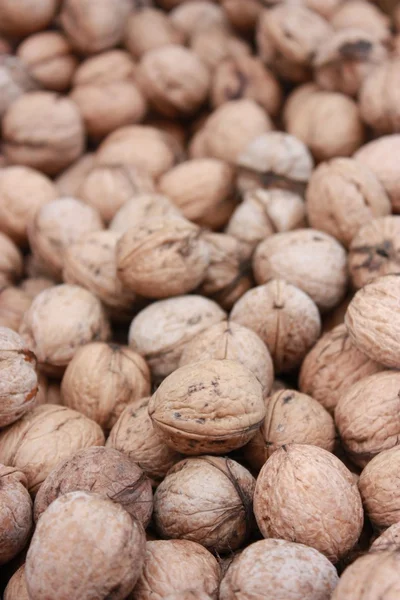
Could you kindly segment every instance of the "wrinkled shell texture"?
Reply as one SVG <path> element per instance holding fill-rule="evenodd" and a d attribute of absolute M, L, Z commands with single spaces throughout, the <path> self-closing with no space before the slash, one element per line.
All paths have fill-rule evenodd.
<path fill-rule="evenodd" d="M 74 196 L 76 195 L 80 185 L 83 180 L 93 168 L 95 160 L 95 155 L 92 153 L 85 153 L 70 166 L 63 171 L 55 180 L 56 186 L 61 196 Z"/>
<path fill-rule="evenodd" d="M 373 600 L 377 598 L 384 600 L 396 600 L 400 593 L 400 557 L 398 553 L 392 552 L 384 552 L 380 553 L 371 553 L 359 558 L 345 570 L 332 596 L 332 600 Z"/>
<path fill-rule="evenodd" d="M 109 229 L 118 233 L 122 234 L 132 227 L 134 227 L 139 223 L 152 218 L 161 217 L 161 218 L 182 216 L 181 212 L 166 196 L 155 193 L 141 193 L 136 195 L 124 203 L 116 213 L 109 226 Z"/>
<path fill-rule="evenodd" d="M 375 37 L 381 41 L 387 41 L 390 36 L 390 20 L 388 16 L 381 11 L 378 7 L 363 0 L 350 0 L 352 1 L 341 2 L 339 6 L 332 16 L 330 20 L 331 25 L 337 30 L 345 28 L 360 27 L 365 31 L 375 34 Z"/>
<path fill-rule="evenodd" d="M 245 468 L 233 460 L 219 457 L 203 456 L 204 457 L 186 459 L 176 465 L 170 470 L 161 484 L 157 488 L 154 499 L 154 523 L 162 537 L 186 539 L 197 542 L 216 552 L 225 552 L 232 551 L 242 546 L 251 533 L 253 523 L 252 502 L 255 485 L 255 480 Z"/>
<path fill-rule="evenodd" d="M 4 591 L 4 600 L 30 600 L 28 594 L 26 584 L 25 571 L 25 567 L 23 564 L 14 574 L 9 581 L 5 590 Z"/>
<path fill-rule="evenodd" d="M 244 550 L 231 564 L 221 583 L 220 592 L 220 600 L 235 600 L 238 596 L 254 598 L 256 600 L 305 600 L 330 600 L 332 592 L 337 585 L 338 577 L 335 569 L 328 559 L 313 548 L 287 541 L 274 539 L 270 539 L 256 542 Z"/>
<path fill-rule="evenodd" d="M 377 537 L 371 546 L 370 550 L 373 551 L 396 550 L 400 550 L 400 521 L 392 525 L 385 530 L 382 534 Z"/>
<path fill-rule="evenodd" d="M 139 58 L 148 51 L 153 49 L 171 44 L 184 43 L 185 35 L 169 16 L 165 15 L 162 11 L 150 7 L 131 13 L 127 22 L 124 37 L 125 44 L 129 51 L 134 57 Z"/>
<path fill-rule="evenodd" d="M 1 431 L 0 436 L 0 461 L 4 464 L 22 470 L 27 479 L 28 489 L 34 495 L 51 470 L 60 462 L 76 451 L 86 447 L 104 445 L 104 436 L 101 429 L 98 425 L 81 414 L 66 407 L 47 404 L 35 408 L 27 413 L 16 423 Z"/>
<path fill-rule="evenodd" d="M 360 496 L 353 476 L 340 460 L 330 453 L 316 446 L 291 444 L 276 451 L 268 460 L 262 469 L 258 478 L 254 498 L 254 510 L 258 525 L 264 537 L 275 537 L 306 544 L 322 552 L 334 563 L 349 552 L 358 540 L 363 524 L 363 510 Z"/>
<path fill-rule="evenodd" d="M 32 515 L 32 502 L 29 494 L 26 488 L 26 479 L 23 473 L 13 468 L 0 465 L 0 564 L 2 565 L 6 563 L 19 553 L 26 545 L 30 536 L 33 522 Z"/>
<path fill-rule="evenodd" d="M 109 595 L 116 600 L 123 600 L 132 590 L 140 574 L 143 562 L 145 549 L 145 533 L 139 522 L 135 520 L 120 506 L 96 494 L 78 491 L 63 495 L 53 502 L 38 522 L 26 559 L 26 579 L 29 596 L 33 598 L 56 597 L 60 600 L 68 600 L 75 595 L 96 600 L 101 600 Z"/>
<path fill-rule="evenodd" d="M 30 74 L 26 64 L 16 56 L 1 52 L 0 55 L 0 89 L 1 93 L 0 106 L 0 115 L 2 118 L 6 111 L 15 100 L 25 93 L 31 91 L 36 90 L 38 86 Z"/>

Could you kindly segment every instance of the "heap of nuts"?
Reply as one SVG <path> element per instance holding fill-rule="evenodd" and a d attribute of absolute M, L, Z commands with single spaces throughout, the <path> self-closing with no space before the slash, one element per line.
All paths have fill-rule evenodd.
<path fill-rule="evenodd" d="M 400 599 L 400 6 L 395 0 L 0 0 L 0 596 L 7 600 L 394 600 Z"/>

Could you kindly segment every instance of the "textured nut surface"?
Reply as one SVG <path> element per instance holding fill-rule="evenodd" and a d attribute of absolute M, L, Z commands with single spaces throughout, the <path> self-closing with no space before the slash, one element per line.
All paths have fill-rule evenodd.
<path fill-rule="evenodd" d="M 211 600 L 211 596 L 203 592 L 199 592 L 194 590 L 186 590 L 184 591 L 170 594 L 166 596 L 164 600 Z"/>
<path fill-rule="evenodd" d="M 31 297 L 22 290 L 16 287 L 6 287 L 0 291 L 0 327 L 6 327 L 18 332 L 24 314 L 30 306 L 32 301 Z"/>
<path fill-rule="evenodd" d="M 221 583 L 220 594 L 221 600 L 234 600 L 239 592 L 243 597 L 262 598 L 266 600 L 302 600 L 306 597 L 310 600 L 329 600 L 338 580 L 336 570 L 326 557 L 313 548 L 304 545 L 282 540 L 271 539 L 256 542 L 247 547 L 231 564 Z"/>
<path fill-rule="evenodd" d="M 378 134 L 393 133 L 399 130 L 400 123 L 399 98 L 398 89 L 400 82 L 400 57 L 393 57 L 395 58 L 383 62 L 372 71 L 365 80 L 360 91 L 359 101 L 361 114 L 365 122 Z"/>
<path fill-rule="evenodd" d="M 22 565 L 13 575 L 9 581 L 5 590 L 4 591 L 4 600 L 30 600 L 28 594 L 26 585 L 25 570 L 25 565 Z"/>
<path fill-rule="evenodd" d="M 168 217 L 177 217 L 182 216 L 181 212 L 166 196 L 156 193 L 140 193 L 136 194 L 132 194 L 132 198 L 124 203 L 116 213 L 109 226 L 110 230 L 115 231 L 122 234 L 132 227 L 134 227 L 139 223 L 157 217 L 165 218 Z"/>
<path fill-rule="evenodd" d="M 216 26 L 223 28 L 228 25 L 228 19 L 222 7 L 206 0 L 194 0 L 189 3 L 184 2 L 172 10 L 169 15 L 171 22 L 189 38 L 199 30 L 209 30 Z"/>
<path fill-rule="evenodd" d="M 150 7 L 141 9 L 143 10 L 131 12 L 127 21 L 124 36 L 124 43 L 126 47 L 133 56 L 138 59 L 147 52 L 151 50 L 172 44 L 178 44 L 183 43 L 186 37 L 184 33 L 171 18 L 160 10 Z"/>
<path fill-rule="evenodd" d="M 26 488 L 27 482 L 26 478 L 22 472 L 12 467 L 8 467 L 0 465 L 0 564 L 2 565 L 8 562 L 21 551 L 22 551 L 28 542 L 31 533 L 33 521 L 32 516 L 32 502 L 29 494 Z"/>
<path fill-rule="evenodd" d="M 11 55 L 11 47 L 8 53 L 0 53 L 0 89 L 1 93 L 0 104 L 0 114 L 1 118 L 14 101 L 26 92 L 35 90 L 39 87 L 33 78 L 32 78 L 26 65 L 22 60 L 15 56 Z"/>
<path fill-rule="evenodd" d="M 21 277 L 23 270 L 23 258 L 21 252 L 10 238 L 1 232 L 0 233 L 0 284 L 1 288 L 11 285 L 18 279 Z"/>
<path fill-rule="evenodd" d="M 249 55 L 251 51 L 249 44 L 233 35 L 229 28 L 215 25 L 209 28 L 204 28 L 200 29 L 193 34 L 190 39 L 190 47 L 209 69 L 212 73 L 220 63 L 225 59 L 239 55 Z"/>
<path fill-rule="evenodd" d="M 184 366 L 176 370 L 163 381 L 151 399 L 149 405 L 149 413 L 156 428 L 167 444 L 179 452 L 186 454 L 202 454 L 206 453 L 223 454 L 244 445 L 255 433 L 265 414 L 261 385 L 253 373 L 237 361 L 226 360 L 210 360 Z"/>
<path fill-rule="evenodd" d="M 94 166 L 95 156 L 93 153 L 85 153 L 69 167 L 65 169 L 62 173 L 55 178 L 55 182 L 58 190 L 61 196 L 76 196 L 80 185 L 83 180 L 93 167 Z"/>
<path fill-rule="evenodd" d="M 399 550 L 400 546 L 400 521 L 392 525 L 377 537 L 370 547 L 370 551 Z"/>
<path fill-rule="evenodd" d="M 375 35 L 376 39 L 386 42 L 391 38 L 390 26 L 390 18 L 376 6 L 364 0 L 351 0 L 341 3 L 330 19 L 330 23 L 336 30 L 356 27 Z"/>
<path fill-rule="evenodd" d="M 258 525 L 264 537 L 277 537 L 306 544 L 322 552 L 334 563 L 349 552 L 358 540 L 363 524 L 363 513 L 361 500 L 355 480 L 350 472 L 339 459 L 327 451 L 315 446 L 296 444 L 290 444 L 274 452 L 262 469 L 257 480 L 254 498 L 254 510 Z"/>

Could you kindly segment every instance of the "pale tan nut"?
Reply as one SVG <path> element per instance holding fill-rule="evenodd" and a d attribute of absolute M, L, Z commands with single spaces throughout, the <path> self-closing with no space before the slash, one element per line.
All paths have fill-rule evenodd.
<path fill-rule="evenodd" d="M 80 239 L 84 234 L 98 231 L 104 228 L 99 212 L 94 208 L 72 197 L 63 197 L 43 205 L 36 213 L 33 219 L 28 226 L 28 237 L 33 253 L 41 259 L 55 279 L 61 278 L 64 261 L 64 255 L 69 246 Z"/>
<path fill-rule="evenodd" d="M 150 367 L 153 376 L 156 381 L 165 377 L 178 368 L 180 359 L 186 344 L 208 327 L 226 319 L 226 313 L 216 302 L 198 295 L 184 295 L 179 297 L 158 301 L 145 308 L 133 319 L 129 331 L 129 346 L 143 356 Z"/>
<path fill-rule="evenodd" d="M 306 186 L 311 175 L 314 164 L 311 154 L 303 142 L 293 136 L 283 132 L 274 131 L 255 136 L 237 157 L 236 164 L 238 168 L 238 187 L 243 192 L 260 188 L 277 188 L 303 195 Z"/>
<path fill-rule="evenodd" d="M 369 553 L 360 557 L 348 567 L 341 576 L 338 584 L 332 596 L 332 600 L 374 600 L 379 597 L 382 600 L 396 600 L 400 593 L 400 555 L 396 552 L 384 551 L 377 553 Z"/>
<path fill-rule="evenodd" d="M 37 169 L 48 175 L 55 175 L 67 167 L 84 152 L 84 129 L 82 119 L 76 104 L 66 97 L 61 97 L 55 93 L 46 91 L 35 91 L 26 93 L 12 103 L 6 112 L 2 121 L 3 133 L 3 150 L 7 161 L 11 164 L 19 164 Z"/>
<path fill-rule="evenodd" d="M 354 238 L 350 247 L 348 258 L 348 263 L 349 271 L 353 287 L 358 289 L 375 280 L 379 277 L 386 275 L 400 273 L 400 216 L 388 216 L 386 217 L 378 218 L 366 223 L 359 229 L 358 233 Z"/>
<path fill-rule="evenodd" d="M 356 482 L 351 473 L 337 457 L 319 447 L 299 444 L 290 444 L 277 450 L 268 460 L 258 476 L 254 498 L 254 512 L 259 527 L 264 537 L 275 537 L 306 544 L 318 550 L 334 563 L 347 554 L 357 542 L 363 526 L 363 509 Z"/>
<path fill-rule="evenodd" d="M 267 190 L 261 188 L 257 188 L 245 193 L 243 202 L 239 204 L 233 213 L 225 229 L 226 233 L 236 238 L 240 243 L 243 257 L 249 259 L 258 244 L 272 234 L 305 227 L 306 206 L 300 195 L 287 190 L 276 189 L 272 188 Z"/>
<path fill-rule="evenodd" d="M 321 337 L 307 355 L 302 364 L 299 379 L 299 389 L 314 398 L 332 414 L 338 402 L 351 386 L 359 381 L 384 369 L 382 365 L 370 359 L 357 348 L 352 342 L 346 327 L 343 323 L 338 325 Z"/>
<path fill-rule="evenodd" d="M 172 593 L 183 592 L 189 589 L 208 594 L 213 600 L 217 600 L 220 577 L 220 568 L 216 559 L 208 550 L 199 544 L 188 540 L 161 540 L 146 542 L 146 554 L 143 571 L 131 597 L 135 600 L 161 600 Z"/>
<path fill-rule="evenodd" d="M 13 575 L 8 582 L 6 589 L 5 588 L 4 593 L 3 600 L 30 600 L 28 594 L 26 585 L 25 570 L 25 565 L 23 564 Z"/>
<path fill-rule="evenodd" d="M 308 97 L 321 90 L 317 84 L 313 82 L 308 82 L 294 88 L 293 90 L 286 99 L 284 106 L 284 112 L 283 117 L 287 120 L 295 117 L 296 113 L 300 110 L 304 102 Z"/>
<path fill-rule="evenodd" d="M 17 98 L 29 91 L 37 90 L 39 86 L 36 81 L 32 78 L 26 65 L 17 57 L 11 55 L 11 49 L 9 54 L 0 54 L 0 90 L 1 94 L 0 101 L 0 117 L 2 117 L 6 111 Z"/>
<path fill-rule="evenodd" d="M 391 37 L 391 21 L 389 17 L 381 11 L 378 7 L 371 3 L 364 0 L 347 0 L 341 3 L 330 19 L 331 24 L 335 30 L 357 27 L 369 33 L 374 35 L 376 39 L 382 42 L 388 42 Z"/>
<path fill-rule="evenodd" d="M 44 278 L 52 281 L 54 286 L 56 282 L 53 277 L 49 270 L 44 263 L 39 257 L 38 255 L 34 255 L 32 253 L 25 255 L 24 264 L 24 270 L 25 274 L 29 277 L 37 278 Z"/>
<path fill-rule="evenodd" d="M 248 539 L 254 527 L 254 518 L 252 508 L 255 480 L 248 470 L 238 463 L 228 458 L 201 456 L 203 457 L 185 459 L 175 465 L 168 473 L 155 492 L 153 517 L 156 529 L 163 538 L 187 539 L 201 544 L 217 553 L 235 550 L 243 545 Z"/>
<path fill-rule="evenodd" d="M 169 14 L 169 18 L 173 25 L 185 35 L 188 39 L 200 30 L 208 31 L 216 26 L 228 29 L 229 25 L 225 7 L 219 6 L 209 0 L 193 0 L 188 3 L 186 2 L 174 8 Z"/>
<path fill-rule="evenodd" d="M 372 129 L 375 133 L 380 135 L 398 132 L 400 127 L 400 112 L 398 107 L 400 98 L 398 91 L 398 87 L 400 83 L 400 57 L 395 57 L 391 59 L 383 62 L 372 71 L 365 80 L 361 88 L 359 98 L 361 114 L 364 120 Z"/>
<path fill-rule="evenodd" d="M 357 26 L 357 28 L 350 28 L 342 29 L 334 33 L 320 45 L 314 57 L 313 62 L 316 83 L 326 90 L 340 92 L 352 96 L 357 96 L 363 85 L 375 68 L 386 60 L 388 56 L 387 48 L 372 34 Z"/>
<path fill-rule="evenodd" d="M 351 158 L 336 158 L 328 162 L 320 164 L 311 175 L 306 194 L 306 204 L 308 220 L 311 226 L 332 235 L 347 248 L 362 226 L 370 223 L 372 219 L 389 215 L 391 211 L 390 201 L 383 187 L 372 170 Z"/>
<path fill-rule="evenodd" d="M 1 232 L 0 233 L 0 289 L 11 285 L 21 278 L 23 270 L 23 259 L 22 254 L 18 248 L 10 238 Z"/>
<path fill-rule="evenodd" d="M 331 311 L 323 315 L 322 320 L 322 333 L 324 334 L 330 331 L 337 326 L 344 323 L 345 314 L 348 306 L 352 299 L 355 294 L 350 290 L 340 304 Z"/>
<path fill-rule="evenodd" d="M 244 3 L 239 0 L 221 0 L 221 3 L 227 16 L 235 29 L 244 34 L 253 33 L 255 27 L 263 6 L 263 3 L 258 0 L 249 0 Z"/>
<path fill-rule="evenodd" d="M 17 244 L 21 246 L 27 246 L 27 227 L 39 209 L 48 202 L 56 199 L 59 195 L 55 186 L 51 180 L 38 171 L 28 167 L 18 166 L 11 166 L 0 169 L 0 230 L 7 235 Z"/>
<path fill-rule="evenodd" d="M 123 507 L 97 494 L 75 490 L 56 499 L 38 521 L 26 559 L 25 572 L 29 597 L 34 598 L 56 597 L 60 600 L 67 600 L 78 592 L 81 598 L 90 598 L 94 600 L 102 600 L 108 596 L 117 600 L 124 600 L 132 590 L 141 573 L 145 552 L 145 536 L 143 528 L 139 521 L 133 519 Z"/>
<path fill-rule="evenodd" d="M 0 326 L 8 328 L 18 332 L 24 314 L 30 306 L 33 299 L 21 289 L 14 287 L 6 287 L 0 291 Z"/>
<path fill-rule="evenodd" d="M 314 11 L 330 21 L 343 4 L 344 4 L 349 0 L 305 0 L 306 5 L 309 9 Z M 300 1 L 304 2 L 304 0 Z"/>
<path fill-rule="evenodd" d="M 118 450 L 129 457 L 132 461 L 136 463 L 153 482 L 160 482 L 172 466 L 182 459 L 181 455 L 166 445 L 153 426 L 148 411 L 148 405 L 150 398 L 143 398 L 133 402 L 126 407 L 112 429 L 106 443 L 106 447 Z"/>
<path fill-rule="evenodd" d="M 165 217 L 146 220 L 131 228 L 119 239 L 116 248 L 116 255 L 117 275 L 128 290 L 149 298 L 164 298 L 176 295 L 184 294 L 196 288 L 204 279 L 209 262 L 209 252 L 207 246 L 201 237 L 201 230 L 194 224 L 180 217 Z"/>
<path fill-rule="evenodd" d="M 0 464 L 0 564 L 3 565 L 8 562 L 24 549 L 28 542 L 31 534 L 33 522 L 32 511 L 32 501 L 27 489 L 27 480 L 23 472 L 12 467 L 8 467 Z"/>
<path fill-rule="evenodd" d="M 398 339 L 400 324 L 398 309 L 398 300 L 400 292 L 400 277 L 396 275 L 388 275 L 379 278 L 365 286 L 356 293 L 347 310 L 345 321 L 351 340 L 358 349 L 373 360 L 389 368 L 400 368 L 400 360 L 398 348 Z"/>
<path fill-rule="evenodd" d="M 228 58 L 243 55 L 251 55 L 251 49 L 249 44 L 242 39 L 234 35 L 230 30 L 225 27 L 215 25 L 208 28 L 201 28 L 194 32 L 190 39 L 190 48 L 208 68 L 211 74 L 222 61 Z"/>
<path fill-rule="evenodd" d="M 0 32 L 6 36 L 17 37 L 24 37 L 32 33 L 46 28 L 51 22 L 55 16 L 58 8 L 58 4 L 57 0 L 6 0 L 1 3 L 0 12 Z"/>
<path fill-rule="evenodd" d="M 52 287 L 55 282 L 49 279 L 40 277 L 34 278 L 33 277 L 22 280 L 19 287 L 32 301 L 42 290 Z"/>
<path fill-rule="evenodd" d="M 29 72 L 36 82 L 45 88 L 54 91 L 60 92 L 64 91 L 70 87 L 71 81 L 78 64 L 78 58 L 73 54 L 71 46 L 65 36 L 56 31 L 43 31 L 27 38 L 18 46 L 16 54 L 27 67 Z"/>
<path fill-rule="evenodd" d="M 370 548 L 370 552 L 376 551 L 379 552 L 387 550 L 396 551 L 400 550 L 400 521 L 395 523 L 378 536 L 372 544 Z"/>
<path fill-rule="evenodd" d="M 177 451 L 189 455 L 197 455 L 206 453 L 223 454 L 245 445 L 256 432 L 265 415 L 261 384 L 250 370 L 237 361 L 231 360 L 218 360 L 214 359 L 180 367 L 166 378 L 158 388 L 149 403 L 149 414 L 157 431 L 168 445 Z"/>
<path fill-rule="evenodd" d="M 184 591 L 170 594 L 163 599 L 166 600 L 212 600 L 210 596 L 203 592 L 199 592 L 195 590 L 186 590 Z"/>
<path fill-rule="evenodd" d="M 124 39 L 124 45 L 134 58 L 140 59 L 147 52 L 156 48 L 160 48 L 172 44 L 183 44 L 186 36 L 182 30 L 173 21 L 170 16 L 158 9 L 145 7 L 141 10 L 131 12 L 125 26 Z"/>
<path fill-rule="evenodd" d="M 318 308 L 311 298 L 300 289 L 282 280 L 273 280 L 265 285 L 256 287 L 248 291 L 235 304 L 230 315 L 231 320 L 252 330 L 265 342 L 273 360 L 275 372 L 279 373 L 291 370 L 301 365 L 302 361 L 319 337 L 321 329 L 321 322 Z"/>
<path fill-rule="evenodd" d="M 335 427 L 333 419 L 325 409 L 315 400 L 311 396 L 289 389 L 285 389 L 276 392 L 265 400 L 267 413 L 259 430 L 244 449 L 244 457 L 252 469 L 260 470 L 271 455 L 282 446 L 293 443 L 298 444 L 306 444 L 320 447 L 332 453 L 335 443 Z"/>
<path fill-rule="evenodd" d="M 149 395 L 151 390 L 150 374 L 149 369 L 144 359 L 138 354 L 128 347 L 100 342 L 95 342 L 81 347 L 70 362 L 64 375 L 61 388 L 65 405 L 80 412 L 96 422 L 106 431 L 111 429 L 126 406 L 132 402 Z"/>
<path fill-rule="evenodd" d="M 272 539 L 259 541 L 248 546 L 231 564 L 221 583 L 220 592 L 220 600 L 233 600 L 237 597 L 238 589 L 243 597 L 262 598 L 266 600 L 305 600 L 330 600 L 332 591 L 337 584 L 338 578 L 336 570 L 326 557 L 313 548 L 289 541 Z"/>
<path fill-rule="evenodd" d="M 136 226 L 140 223 L 156 217 L 166 218 L 169 217 L 180 217 L 182 214 L 178 207 L 169 200 L 166 196 L 153 192 L 143 193 L 134 194 L 132 198 L 126 201 L 115 214 L 109 225 L 109 229 L 119 234 L 123 234 L 131 228 Z"/>
<path fill-rule="evenodd" d="M 105 445 L 104 435 L 99 425 L 79 413 L 64 406 L 45 404 L 34 408 L 28 412 L 18 421 L 0 432 L 0 461 L 4 464 L 22 470 L 27 479 L 27 486 L 30 493 L 35 495 L 43 482 L 56 465 L 78 450 L 88 447 Z"/>
<path fill-rule="evenodd" d="M 151 114 L 151 115 L 147 117 L 144 124 L 153 127 L 167 134 L 172 137 L 181 148 L 186 147 L 187 135 L 187 130 L 184 123 L 166 118 L 155 114 Z"/>
<path fill-rule="evenodd" d="M 235 190 L 235 172 L 233 168 L 223 161 L 211 158 L 204 158 L 186 161 L 178 165 L 166 173 L 160 178 L 158 186 L 159 191 L 171 200 L 181 211 L 184 217 L 204 227 L 218 230 L 226 224 L 234 209 L 236 203 Z"/>
<path fill-rule="evenodd" d="M 80 185 L 85 177 L 93 168 L 95 161 L 95 155 L 92 153 L 85 153 L 76 161 L 55 178 L 55 182 L 60 196 L 76 196 Z"/>
<path fill-rule="evenodd" d="M 130 165 L 148 173 L 151 178 L 157 179 L 181 160 L 183 151 L 180 145 L 173 136 L 153 127 L 141 125 L 132 125 L 119 128 L 107 136 L 98 149 L 96 155 L 96 164 L 106 166 L 119 165 Z"/>
<path fill-rule="evenodd" d="M 60 377 L 79 347 L 94 341 L 104 341 L 108 339 L 110 334 L 110 327 L 104 311 L 100 302 L 93 294 L 83 288 L 74 285 L 62 284 L 42 291 L 33 301 L 30 307 L 24 316 L 20 329 L 21 336 L 37 357 L 39 367 L 44 373 Z"/>

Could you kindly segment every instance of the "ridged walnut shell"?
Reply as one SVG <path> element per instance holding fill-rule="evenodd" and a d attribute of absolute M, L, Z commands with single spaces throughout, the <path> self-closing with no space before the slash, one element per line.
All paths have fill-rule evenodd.
<path fill-rule="evenodd" d="M 131 199 L 127 200 L 119 209 L 114 216 L 109 226 L 109 229 L 118 233 L 123 234 L 131 228 L 136 226 L 141 222 L 154 218 L 178 217 L 182 215 L 181 211 L 172 203 L 170 199 L 163 195 L 156 193 L 144 193 L 132 194 Z"/>
<path fill-rule="evenodd" d="M 384 551 L 376 553 L 370 553 L 360 557 L 348 567 L 341 576 L 337 586 L 332 596 L 332 600 L 374 600 L 378 598 L 381 600 L 395 600 L 400 594 L 400 555 L 396 552 Z"/>
<path fill-rule="evenodd" d="M 129 51 L 135 58 L 139 59 L 148 51 L 173 44 L 183 44 L 186 36 L 181 28 L 177 27 L 173 20 L 169 14 L 165 14 L 162 10 L 150 7 L 145 7 L 140 10 L 131 12 L 126 23 L 124 38 L 124 44 Z"/>
<path fill-rule="evenodd" d="M 395 523 L 389 527 L 375 539 L 370 548 L 370 552 L 375 551 L 379 552 L 387 550 L 396 551 L 400 550 L 400 521 Z"/>
<path fill-rule="evenodd" d="M 0 564 L 3 565 L 8 562 L 24 549 L 29 541 L 33 523 L 32 512 L 32 501 L 27 489 L 27 480 L 24 474 L 20 471 L 12 467 L 0 466 Z"/>
<path fill-rule="evenodd" d="M 5 590 L 3 598 L 5 600 L 30 600 L 28 594 L 26 583 L 25 572 L 25 565 L 23 564 L 13 575 L 9 581 Z"/>

